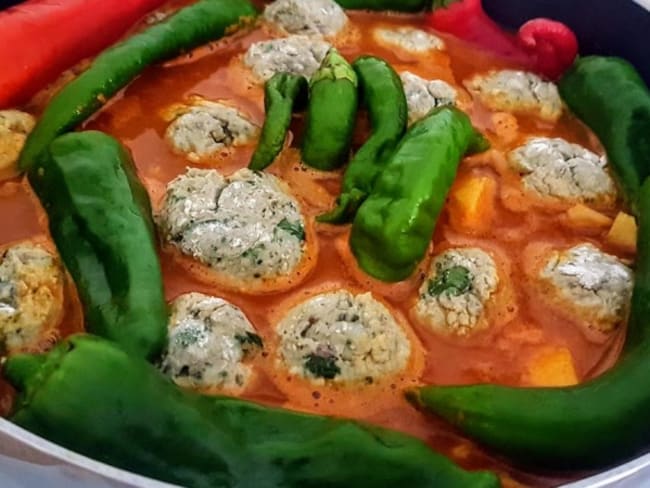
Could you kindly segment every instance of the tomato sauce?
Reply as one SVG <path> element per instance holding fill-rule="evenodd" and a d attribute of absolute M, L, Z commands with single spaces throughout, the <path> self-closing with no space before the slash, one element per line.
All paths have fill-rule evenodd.
<path fill-rule="evenodd" d="M 334 43 L 350 61 L 363 53 L 384 57 L 399 71 L 408 70 L 429 79 L 440 78 L 454 85 L 461 92 L 462 108 L 468 112 L 477 128 L 489 138 L 494 150 L 463 160 L 452 194 L 461 183 L 474 176 L 486 176 L 494 182 L 495 192 L 485 209 L 485 224 L 471 229 L 458 224 L 455 204 L 448 203 L 436 228 L 429 256 L 414 278 L 394 285 L 376 282 L 357 269 L 347 244 L 349 229 L 316 224 L 318 255 L 315 267 L 299 286 L 277 293 L 250 295 L 224 290 L 192 275 L 172 253 L 160 251 L 167 299 L 171 300 L 183 293 L 195 291 L 223 297 L 241 308 L 258 330 L 265 343 L 265 353 L 256 359 L 257 378 L 242 396 L 263 403 L 322 414 L 356 418 L 413 434 L 465 467 L 497 470 L 507 486 L 553 486 L 577 475 L 534 473 L 514 468 L 472 444 L 442 422 L 415 410 L 404 400 L 403 389 L 424 384 L 466 384 L 485 382 L 513 385 L 530 385 L 529 364 L 541 354 L 558 349 L 569 352 L 578 379 L 583 382 L 613 365 L 625 336 L 622 328 L 608 336 L 595 336 L 543 302 L 529 272 L 536 246 L 565 247 L 582 242 L 593 242 L 606 251 L 631 259 L 603 243 L 605 230 L 585 232 L 560 223 L 569 205 L 543 203 L 522 192 L 520 180 L 505 168 L 502 153 L 522 143 L 530 135 L 561 137 L 602 153 L 597 140 L 578 120 L 567 114 L 554 126 L 521 115 L 516 118 L 517 131 L 505 137 L 499 133 L 491 113 L 463 91 L 461 80 L 490 69 L 514 66 L 451 38 L 445 38 L 447 49 L 443 52 L 412 55 L 383 47 L 373 39 L 372 30 L 381 25 L 423 27 L 423 18 L 369 13 L 350 13 L 351 24 Z M 210 100 L 226 100 L 261 127 L 264 119 L 263 89 L 243 66 L 241 56 L 252 43 L 271 37 L 264 28 L 241 32 L 228 39 L 201 48 L 164 65 L 148 68 L 84 127 L 113 134 L 130 149 L 141 178 L 150 193 L 154 209 L 159 208 L 166 184 L 190 166 L 216 168 L 228 174 L 248 165 L 253 147 L 234 148 L 208 161 L 196 164 L 173 152 L 163 137 L 167 126 L 162 114 L 166 108 L 195 94 Z M 290 304 L 319 290 L 335 287 L 369 291 L 389 306 L 413 340 L 414 365 L 388 382 L 354 387 L 316 386 L 290 376 L 276 364 L 274 325 Z M 416 323 L 410 312 L 431 256 L 451 246 L 477 245 L 493 253 L 500 268 L 503 292 L 488 329 L 465 339 L 442 337 Z M 322 174 L 301 167 L 298 151 L 289 148 L 269 170 L 286 181 L 300 202 L 308 220 L 331 207 L 340 188 L 342 172 Z M 0 184 L 0 214 L 8 225 L 0 226 L 0 247 L 24 239 L 46 238 L 47 220 L 25 181 L 16 179 Z M 361 145 L 369 127 L 362 114 L 355 139 Z M 294 144 L 300 137 L 301 116 L 297 116 L 292 127 Z M 620 209 L 598 209 L 612 218 Z"/>

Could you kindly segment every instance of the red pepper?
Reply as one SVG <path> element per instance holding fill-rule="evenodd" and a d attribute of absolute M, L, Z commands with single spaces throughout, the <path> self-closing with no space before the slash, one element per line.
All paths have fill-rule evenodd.
<path fill-rule="evenodd" d="M 0 109 L 18 105 L 26 101 L 37 91 L 55 79 L 63 71 L 85 58 L 93 55 L 117 40 L 137 21 L 149 11 L 161 5 L 166 0 L 30 0 L 0 13 Z"/>
<path fill-rule="evenodd" d="M 545 18 L 539 18 L 527 22 L 519 29 L 518 38 L 521 44 L 534 58 L 534 65 L 537 71 L 552 79 L 557 79 L 573 64 L 578 53 L 578 41 L 575 34 L 565 24 Z"/>
<path fill-rule="evenodd" d="M 522 65 L 526 68 L 552 79 L 558 78 L 564 71 L 570 67 L 578 53 L 578 43 L 575 35 L 565 24 L 547 19 L 535 19 L 524 24 L 517 35 L 507 32 L 489 17 L 483 8 L 481 0 L 436 0 L 432 11 L 427 16 L 427 22 L 433 29 L 451 34 L 459 38 L 490 50 L 500 56 Z"/>

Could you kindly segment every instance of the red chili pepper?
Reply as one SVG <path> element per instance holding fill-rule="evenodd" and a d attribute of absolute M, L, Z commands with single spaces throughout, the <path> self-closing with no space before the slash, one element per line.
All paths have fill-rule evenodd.
<path fill-rule="evenodd" d="M 451 34 L 461 39 L 488 49 L 498 55 L 522 65 L 551 79 L 556 79 L 573 63 L 578 51 L 578 43 L 575 35 L 565 24 L 547 19 L 536 19 L 528 22 L 522 27 L 517 35 L 508 32 L 491 19 L 483 9 L 481 0 L 435 0 L 432 12 L 427 15 L 427 23 L 434 29 Z"/>
<path fill-rule="evenodd" d="M 0 13 L 0 108 L 6 108 L 25 102 L 37 91 L 53 80 L 63 71 L 85 58 L 93 55 L 117 40 L 138 20 L 149 11 L 161 5 L 166 0 L 31 0 Z"/>
<path fill-rule="evenodd" d="M 573 63 L 578 53 L 578 41 L 575 34 L 565 24 L 545 18 L 539 18 L 527 22 L 519 29 L 518 38 L 521 44 L 534 58 L 534 65 L 538 71 L 551 79 L 558 79 Z"/>

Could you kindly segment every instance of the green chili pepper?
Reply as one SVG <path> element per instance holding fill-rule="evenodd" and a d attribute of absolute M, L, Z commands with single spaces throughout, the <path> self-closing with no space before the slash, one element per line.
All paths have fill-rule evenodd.
<path fill-rule="evenodd" d="M 350 65 L 333 47 L 328 53 L 319 69 L 311 78 L 308 110 L 302 148 L 302 158 L 306 164 L 320 170 L 332 170 L 341 166 L 347 161 L 355 125 L 358 105 L 358 96 L 357 89 L 358 81 L 356 73 Z"/>
<path fill-rule="evenodd" d="M 413 125 L 394 152 L 379 176 L 370 195 L 360 208 L 353 223 L 350 241 L 352 250 L 361 268 L 372 276 L 384 281 L 397 281 L 407 278 L 424 256 L 429 245 L 435 225 L 455 176 L 461 158 L 468 152 L 484 150 L 488 142 L 472 127 L 469 117 L 454 107 L 442 107 L 432 111 L 428 116 Z"/>
<path fill-rule="evenodd" d="M 650 229 L 650 180 L 646 180 L 640 192 L 640 212 L 639 251 L 627 343 L 622 358 L 614 368 L 595 379 L 575 387 L 559 388 L 513 388 L 491 385 L 438 387 L 426 387 L 410 393 L 410 398 L 414 403 L 443 417 L 480 442 L 514 459 L 540 467 L 584 468 L 610 465 L 641 452 L 650 437 L 650 424 L 647 419 L 650 408 L 650 389 L 647 382 L 650 377 Z"/>
<path fill-rule="evenodd" d="M 642 78 L 632 65 L 620 58 L 591 56 L 579 59 L 559 83 L 560 92 L 564 100 L 574 113 L 580 118 L 596 133 L 606 150 L 611 165 L 630 205 L 636 210 L 636 202 L 641 184 L 650 174 L 650 93 Z"/>
<path fill-rule="evenodd" d="M 370 56 L 363 56 L 354 62 L 353 67 L 358 76 L 361 95 L 368 110 L 373 132 L 371 136 L 359 150 L 347 168 L 343 182 L 343 188 L 335 209 L 319 217 L 317 221 L 331 223 L 345 223 L 351 221 L 359 207 L 370 192 L 377 176 L 383 168 L 390 155 L 404 134 L 407 124 L 408 110 L 402 82 L 392 67 L 382 59 Z"/>
<path fill-rule="evenodd" d="M 102 106 L 115 94 L 150 64 L 167 59 L 224 35 L 229 27 L 239 22 L 242 18 L 256 16 L 256 10 L 248 0 L 200 0 L 194 4 L 180 10 L 176 14 L 107 50 L 97 57 L 88 69 L 68 84 L 52 99 L 27 140 L 20 157 L 19 168 L 25 171 L 32 166 L 37 158 L 57 136 L 74 129 Z"/>
<path fill-rule="evenodd" d="M 265 83 L 265 104 L 266 116 L 258 145 L 249 165 L 250 169 L 260 171 L 269 166 L 281 151 L 291 122 L 292 113 L 295 107 L 303 106 L 307 100 L 308 86 L 307 80 L 303 76 L 286 73 L 278 73 Z"/>
<path fill-rule="evenodd" d="M 39 158 L 29 174 L 30 181 L 48 215 L 51 235 L 67 268 L 75 282 L 84 308 L 87 330 L 117 342 L 129 352 L 153 359 L 161 351 L 166 339 L 167 310 L 163 290 L 161 272 L 155 247 L 154 231 L 148 195 L 138 180 L 130 157 L 116 140 L 103 133 L 90 131 L 66 134 L 57 138 Z"/>
<path fill-rule="evenodd" d="M 338 4 L 347 9 L 370 10 L 385 10 L 409 12 L 418 12 L 423 10 L 431 4 L 431 0 L 335 0 Z"/>
<path fill-rule="evenodd" d="M 338 420 L 269 408 L 232 398 L 203 396 L 179 389 L 143 360 L 129 355 L 109 342 L 99 338 L 79 335 L 68 339 L 44 356 L 18 355 L 7 360 L 4 372 L 20 393 L 12 419 L 17 424 L 54 442 L 107 463 L 145 475 L 192 488 L 236 487 L 240 488 L 347 487 L 405 486 L 439 488 L 495 488 L 500 485 L 495 475 L 485 472 L 468 473 L 464 471 L 417 440 L 402 434 L 345 420 Z"/>

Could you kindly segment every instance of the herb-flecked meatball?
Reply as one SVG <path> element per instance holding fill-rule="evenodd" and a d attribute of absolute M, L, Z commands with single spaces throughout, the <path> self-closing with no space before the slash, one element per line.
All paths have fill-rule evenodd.
<path fill-rule="evenodd" d="M 499 283 L 499 278 L 494 260 L 487 252 L 477 248 L 458 248 L 445 251 L 434 258 L 429 272 L 419 292 L 419 298 L 415 307 L 415 313 L 419 320 L 438 332 L 463 336 L 484 328 L 488 325 L 483 318 L 486 305 L 495 292 Z"/>
<path fill-rule="evenodd" d="M 563 112 L 563 105 L 557 87 L 554 83 L 546 81 L 535 74 L 523 71 L 509 70 L 501 70 L 475 76 L 465 83 L 469 91 L 480 99 L 482 103 L 492 110 L 505 111 L 535 115 L 542 119 L 552 122 L 558 121 Z"/>
<path fill-rule="evenodd" d="M 172 302 L 168 343 L 161 365 L 162 372 L 171 377 L 174 382 L 180 386 L 194 388 L 209 388 L 233 391 L 245 389 L 251 377 L 251 366 L 245 362 L 259 352 L 263 346 L 262 340 L 241 310 L 223 299 L 198 293 L 188 293 L 179 297 Z"/>
<path fill-rule="evenodd" d="M 392 48 L 395 47 L 414 54 L 426 53 L 433 50 L 441 50 L 445 48 L 444 41 L 436 36 L 423 30 L 411 27 L 400 27 L 398 28 L 377 28 L 374 32 L 374 36 L 377 41 Z"/>
<path fill-rule="evenodd" d="M 320 36 L 332 36 L 340 32 L 347 23 L 348 19 L 343 9 L 333 0 L 277 0 L 265 7 L 264 18 L 289 34 L 300 34 Z"/>
<path fill-rule="evenodd" d="M 554 299 L 579 320 L 585 321 L 590 328 L 604 332 L 611 331 L 624 322 L 628 315 L 634 281 L 633 271 L 616 257 L 603 252 L 593 245 L 588 243 L 579 245 L 563 251 L 552 251 L 539 275 L 540 280 L 551 287 Z"/>
<path fill-rule="evenodd" d="M 33 244 L 21 243 L 5 250 L 0 256 L 0 339 L 5 350 L 10 354 L 23 351 L 37 350 L 51 338 L 62 317 L 63 311 L 65 277 L 62 266 L 58 259 L 43 248 Z"/>
<path fill-rule="evenodd" d="M 244 64 L 251 69 L 257 78 L 264 82 L 268 80 L 277 73 L 287 73 L 304 76 L 309 79 L 317 71 L 332 45 L 318 38 L 315 39 L 300 35 L 294 35 L 289 37 L 258 42 L 251 45 L 244 57 Z"/>
<path fill-rule="evenodd" d="M 16 110 L 0 110 L 0 170 L 9 169 L 16 163 L 28 135 L 34 127 L 35 123 L 34 117 L 27 113 Z"/>
<path fill-rule="evenodd" d="M 606 169 L 607 161 L 606 156 L 600 156 L 579 145 L 570 143 L 560 138 L 532 138 L 524 145 L 510 152 L 508 158 L 511 166 L 521 174 L 524 187 L 542 196 L 551 196 L 570 202 L 597 203 L 612 203 L 616 198 L 616 185 Z"/>
<path fill-rule="evenodd" d="M 427 80 L 407 71 L 400 75 L 403 85 L 408 107 L 410 125 L 425 117 L 432 109 L 449 105 L 453 105 L 456 103 L 457 93 L 453 87 L 444 81 L 440 80 Z"/>
<path fill-rule="evenodd" d="M 190 169 L 169 183 L 158 220 L 165 240 L 186 255 L 192 257 L 221 274 L 244 284 L 263 279 L 271 279 L 292 274 L 301 263 L 306 251 L 305 221 L 298 203 L 281 181 L 272 175 L 243 169 L 226 178 L 216 170 Z"/>
<path fill-rule="evenodd" d="M 387 308 L 369 293 L 355 295 L 345 289 L 316 295 L 291 309 L 276 327 L 280 340 L 280 362 L 293 374 L 317 382 L 332 380 L 338 382 L 373 381 L 402 371 L 406 366 L 411 353 L 411 345 L 405 333 Z"/>
<path fill-rule="evenodd" d="M 166 138 L 175 150 L 186 155 L 189 159 L 194 161 L 209 157 L 228 147 L 246 145 L 258 136 L 259 128 L 233 107 L 220 103 L 196 98 L 191 105 L 180 105 L 172 109 L 174 116 L 166 131 Z"/>

